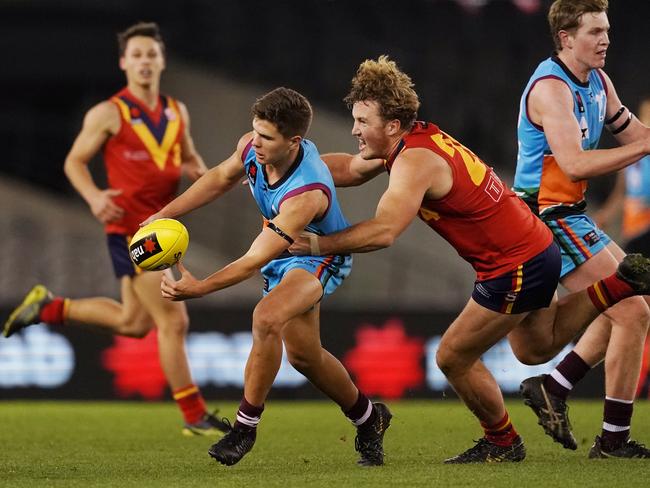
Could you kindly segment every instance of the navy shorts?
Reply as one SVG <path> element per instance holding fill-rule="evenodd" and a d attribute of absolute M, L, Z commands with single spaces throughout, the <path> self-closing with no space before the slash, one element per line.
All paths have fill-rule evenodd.
<path fill-rule="evenodd" d="M 128 248 L 130 237 L 123 234 L 107 234 L 107 240 L 109 251 L 113 266 L 115 275 L 118 279 L 124 276 L 128 276 L 132 277 L 141 272 L 131 260 Z"/>
<path fill-rule="evenodd" d="M 488 309 L 505 314 L 515 314 L 527 312 L 550 306 L 559 281 L 562 262 L 560 249 L 554 241 L 547 249 L 513 270 L 495 278 L 476 282 L 473 290 L 472 297 L 477 303 Z"/>

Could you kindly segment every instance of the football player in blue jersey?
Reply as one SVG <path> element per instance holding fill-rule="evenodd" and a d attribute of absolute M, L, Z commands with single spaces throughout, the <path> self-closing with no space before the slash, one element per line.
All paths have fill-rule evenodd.
<path fill-rule="evenodd" d="M 252 320 L 253 344 L 246 366 L 244 393 L 232 430 L 208 450 L 209 454 L 222 464 L 233 465 L 252 449 L 265 401 L 281 364 L 284 344 L 290 363 L 324 393 L 338 404 L 357 429 L 355 447 L 360 455 L 359 466 L 383 465 L 383 437 L 392 416 L 385 405 L 371 402 L 356 388 L 343 364 L 321 346 L 319 328 L 320 300 L 338 287 L 351 270 L 351 255 L 293 256 L 286 251 L 304 229 L 323 236 L 349 227 L 340 209 L 331 175 L 313 143 L 304 138 L 312 119 L 311 106 L 305 97 L 291 89 L 277 88 L 257 100 L 253 107 L 253 130 L 241 137 L 235 151 L 229 158 L 210 170 L 184 193 L 146 221 L 164 217 L 175 218 L 216 199 L 235 186 L 245 176 L 265 222 L 262 230 L 242 257 L 203 279 L 196 279 L 180 262 L 178 266 L 181 276 L 178 281 L 165 276 L 161 283 L 162 296 L 175 301 L 198 297 L 226 288 L 247 279 L 260 269 L 264 278 L 264 296 L 254 309 Z"/>
<path fill-rule="evenodd" d="M 518 131 L 519 150 L 514 189 L 553 232 L 562 252 L 561 284 L 571 292 L 578 291 L 614 272 L 625 255 L 624 251 L 601 230 L 586 213 L 585 192 L 588 178 L 614 172 L 631 164 L 650 153 L 650 128 L 642 123 L 622 104 L 611 80 L 603 70 L 609 42 L 608 0 L 557 0 L 551 5 L 548 17 L 556 52 L 537 67 L 521 98 Z M 650 451 L 629 438 L 633 404 L 645 338 L 650 320 L 650 310 L 643 297 L 630 297 L 606 311 L 604 310 L 621 291 L 612 287 L 596 290 L 604 312 L 590 325 L 572 352 L 565 357 L 551 374 L 525 379 L 521 387 L 526 403 L 534 410 L 547 434 L 566 448 L 577 449 L 567 414 L 566 399 L 573 387 L 591 368 L 605 359 L 606 383 L 603 429 L 590 450 L 589 457 L 650 458 Z M 597 149 L 602 127 L 607 127 L 622 146 L 611 149 Z"/>

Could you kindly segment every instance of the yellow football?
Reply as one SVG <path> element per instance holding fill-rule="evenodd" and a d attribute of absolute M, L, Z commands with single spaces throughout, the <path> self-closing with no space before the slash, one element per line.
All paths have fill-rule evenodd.
<path fill-rule="evenodd" d="M 130 257 L 135 264 L 144 270 L 155 271 L 166 269 L 177 263 L 186 252 L 189 242 L 189 235 L 185 226 L 177 220 L 164 218 L 155 220 L 140 228 L 133 237 L 129 246 Z"/>

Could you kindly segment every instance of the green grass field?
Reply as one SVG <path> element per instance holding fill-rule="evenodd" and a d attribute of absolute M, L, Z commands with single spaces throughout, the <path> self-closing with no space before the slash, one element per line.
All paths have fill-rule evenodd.
<path fill-rule="evenodd" d="M 395 417 L 385 439 L 386 465 L 380 468 L 359 468 L 355 465 L 354 430 L 333 404 L 325 402 L 268 402 L 254 449 L 236 466 L 224 467 L 212 460 L 206 452 L 212 441 L 205 438 L 185 438 L 180 433 L 180 420 L 174 404 L 170 403 L 0 402 L 0 486 L 33 488 L 44 486 L 77 487 L 100 486 L 139 487 L 301 487 L 465 486 L 498 487 L 648 486 L 649 460 L 587 460 L 586 455 L 595 434 L 600 431 L 602 405 L 598 402 L 572 402 L 571 416 L 580 446 L 577 451 L 566 451 L 543 434 L 530 410 L 517 401 L 509 402 L 508 407 L 516 427 L 526 442 L 528 456 L 524 462 L 516 464 L 459 466 L 442 464 L 443 459 L 468 448 L 482 434 L 472 416 L 455 400 L 438 401 L 406 401 L 389 403 Z M 650 442 L 650 403 L 640 401 L 635 408 L 632 433 L 637 440 Z M 222 404 L 222 412 L 231 416 L 237 406 L 233 403 Z"/>

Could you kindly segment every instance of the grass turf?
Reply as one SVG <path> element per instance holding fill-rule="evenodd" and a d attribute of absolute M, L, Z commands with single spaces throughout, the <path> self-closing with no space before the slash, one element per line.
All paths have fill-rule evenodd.
<path fill-rule="evenodd" d="M 86 487 L 90 486 L 155 487 L 290 487 L 479 486 L 517 487 L 580 486 L 647 486 L 650 460 L 588 460 L 586 456 L 595 434 L 600 431 L 602 404 L 598 402 L 572 401 L 571 417 L 580 446 L 577 451 L 567 451 L 544 435 L 530 410 L 517 401 L 509 401 L 508 408 L 518 431 L 525 439 L 528 455 L 523 463 L 495 465 L 443 465 L 443 460 L 472 446 L 481 433 L 477 423 L 466 409 L 456 400 L 406 401 L 389 403 L 394 417 L 385 439 L 386 465 L 380 468 L 360 468 L 355 465 L 354 430 L 333 404 L 326 402 L 268 402 L 254 450 L 234 467 L 220 466 L 206 452 L 213 440 L 181 436 L 179 414 L 173 404 L 64 402 L 0 402 L 0 486 L 33 488 L 37 486 Z M 650 403 L 641 401 L 635 407 L 633 434 L 640 441 L 650 441 Z M 237 406 L 233 403 L 221 404 L 222 412 L 230 416 Z"/>

